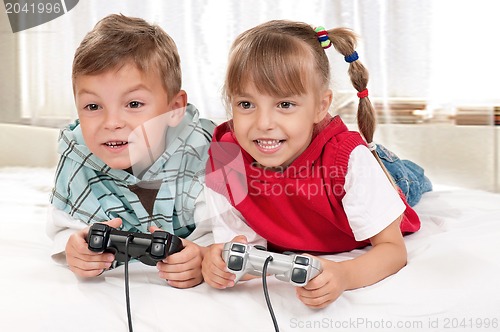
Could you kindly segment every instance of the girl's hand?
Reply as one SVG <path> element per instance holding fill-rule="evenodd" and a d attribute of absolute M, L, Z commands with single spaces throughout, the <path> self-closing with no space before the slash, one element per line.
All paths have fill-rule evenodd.
<path fill-rule="evenodd" d="M 205 255 L 202 264 L 202 272 L 205 282 L 212 287 L 219 289 L 224 289 L 228 287 L 233 287 L 235 284 L 235 275 L 227 270 L 226 264 L 222 258 L 222 252 L 224 244 L 214 244 L 210 246 Z M 247 241 L 246 236 L 237 236 L 231 241 L 235 242 L 246 243 Z"/>
<path fill-rule="evenodd" d="M 322 265 L 323 271 L 313 279 L 309 281 L 307 285 L 303 287 L 296 287 L 296 296 L 306 305 L 312 308 L 324 308 L 337 299 L 346 289 L 346 284 L 343 272 L 340 263 L 317 257 L 316 258 L 320 260 Z"/>
<path fill-rule="evenodd" d="M 71 271 L 76 275 L 85 278 L 98 276 L 107 269 L 109 268 L 114 260 L 114 255 L 111 253 L 98 253 L 88 250 L 87 236 L 90 227 L 88 227 L 71 235 L 65 247 L 66 262 Z M 120 218 L 116 218 L 104 223 L 112 227 L 116 228 L 120 226 L 122 222 Z"/>
<path fill-rule="evenodd" d="M 347 289 L 355 289 L 373 284 L 397 272 L 406 264 L 407 258 L 407 254 L 405 244 L 399 227 L 400 219 L 398 218 L 383 230 L 369 239 L 372 245 L 371 249 L 356 258 L 339 262 L 330 261 L 325 259 L 319 258 L 322 264 L 323 272 L 309 282 L 305 287 L 297 289 L 297 296 L 303 303 L 313 308 L 322 308 L 334 301 Z"/>

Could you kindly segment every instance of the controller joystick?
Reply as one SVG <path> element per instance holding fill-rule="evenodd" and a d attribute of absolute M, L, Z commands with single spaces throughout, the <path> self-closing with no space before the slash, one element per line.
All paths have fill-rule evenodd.
<path fill-rule="evenodd" d="M 274 275 L 277 279 L 288 282 L 299 287 L 305 286 L 308 282 L 320 273 L 322 269 L 320 261 L 313 257 L 289 252 L 282 254 L 265 251 L 265 248 L 236 242 L 229 242 L 224 245 L 223 252 L 223 258 L 227 265 L 228 270 L 236 275 L 235 283 L 239 281 L 242 276 L 248 273 L 254 275 L 261 276 L 266 259 L 271 255 L 273 260 L 269 262 L 267 272 Z"/>
<path fill-rule="evenodd" d="M 155 266 L 157 262 L 162 260 L 168 256 L 182 250 L 183 246 L 180 238 L 167 232 L 159 230 L 150 234 L 133 232 L 121 231 L 101 223 L 94 223 L 90 228 L 87 238 L 88 248 L 94 252 L 110 252 L 114 254 L 116 262 L 125 262 L 127 254 L 125 250 L 125 245 L 127 238 L 129 238 L 128 253 L 128 259 L 135 258 L 147 265 Z"/>

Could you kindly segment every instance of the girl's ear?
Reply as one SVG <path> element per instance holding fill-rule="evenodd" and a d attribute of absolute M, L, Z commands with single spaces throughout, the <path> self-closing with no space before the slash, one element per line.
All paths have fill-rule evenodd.
<path fill-rule="evenodd" d="M 318 111 L 317 111 L 314 123 L 318 123 L 323 120 L 327 113 L 328 113 L 333 97 L 333 93 L 331 89 L 326 89 L 320 98 L 319 103 Z"/>
<path fill-rule="evenodd" d="M 171 109 L 168 113 L 169 122 L 169 126 L 174 127 L 180 123 L 184 117 L 187 104 L 187 94 L 184 90 L 180 90 L 173 98 L 171 104 Z"/>

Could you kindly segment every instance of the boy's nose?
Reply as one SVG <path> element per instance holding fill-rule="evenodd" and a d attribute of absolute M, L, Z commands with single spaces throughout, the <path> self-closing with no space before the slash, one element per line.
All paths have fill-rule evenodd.
<path fill-rule="evenodd" d="M 113 130 L 120 129 L 124 127 L 125 126 L 125 122 L 121 115 L 121 112 L 117 110 L 107 110 L 105 118 L 104 126 L 106 129 Z"/>

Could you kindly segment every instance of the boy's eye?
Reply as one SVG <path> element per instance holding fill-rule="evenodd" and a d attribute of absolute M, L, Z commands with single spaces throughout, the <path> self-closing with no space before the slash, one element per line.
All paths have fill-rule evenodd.
<path fill-rule="evenodd" d="M 95 104 L 89 104 L 85 106 L 84 109 L 86 109 L 90 111 L 95 111 L 99 110 L 99 105 Z"/>
<path fill-rule="evenodd" d="M 133 101 L 131 102 L 127 105 L 131 108 L 138 108 L 144 105 L 143 103 L 137 101 Z"/>

